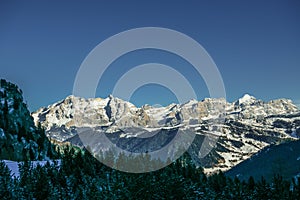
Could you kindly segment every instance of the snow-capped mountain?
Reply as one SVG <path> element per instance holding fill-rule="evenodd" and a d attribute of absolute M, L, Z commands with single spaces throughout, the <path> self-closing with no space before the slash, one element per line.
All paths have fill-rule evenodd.
<path fill-rule="evenodd" d="M 123 148 L 135 152 L 146 152 L 155 150 L 161 147 L 174 136 L 173 131 L 179 127 L 183 130 L 188 130 L 195 133 L 195 137 L 192 144 L 189 149 L 190 154 L 203 166 L 207 172 L 212 172 L 218 170 L 227 170 L 248 158 L 270 144 L 279 143 L 286 140 L 296 140 L 300 134 L 300 113 L 297 107 L 289 99 L 281 99 L 265 102 L 247 94 L 241 98 L 234 102 L 230 103 L 223 99 L 212 99 L 208 98 L 201 101 L 192 100 L 183 104 L 171 104 L 165 107 L 153 107 L 149 105 L 145 105 L 139 108 L 129 102 L 110 96 L 106 98 L 95 98 L 87 99 L 71 96 L 45 108 L 42 108 L 32 114 L 36 123 L 40 123 L 46 130 L 47 136 L 55 140 L 62 142 L 70 142 L 77 145 L 82 145 L 78 135 L 79 129 L 88 127 L 89 128 L 98 129 L 110 136 L 112 141 Z M 211 144 L 214 148 L 210 153 L 203 158 L 199 154 L 202 143 L 207 135 L 213 135 L 217 137 L 217 142 Z M 105 144 L 96 144 L 96 149 L 106 149 Z M 146 137 L 147 142 L 141 140 Z"/>
<path fill-rule="evenodd" d="M 181 105 L 177 104 L 171 104 L 165 107 L 154 107 L 147 105 L 138 108 L 129 102 L 110 96 L 104 99 L 98 98 L 90 99 L 86 99 L 70 96 L 65 99 L 46 108 L 42 108 L 32 114 L 36 122 L 40 122 L 42 125 L 48 131 L 56 127 L 61 127 L 63 126 L 69 129 L 74 126 L 79 127 L 85 126 L 90 127 L 98 126 L 121 127 L 126 127 L 139 126 L 153 128 L 158 128 L 166 126 L 171 127 L 182 123 L 187 124 L 193 123 L 197 124 L 201 121 L 203 117 L 207 117 L 210 115 L 214 115 L 213 111 L 214 104 L 221 104 L 226 102 L 222 99 L 215 100 L 207 99 L 201 102 L 193 100 Z M 55 139 L 62 140 L 67 139 L 64 137 Z M 73 117 L 76 115 L 81 117 Z"/>

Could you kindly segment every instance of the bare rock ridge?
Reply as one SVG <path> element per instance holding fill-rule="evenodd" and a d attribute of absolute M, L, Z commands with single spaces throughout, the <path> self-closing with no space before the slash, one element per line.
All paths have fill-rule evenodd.
<path fill-rule="evenodd" d="M 114 139 L 119 145 L 128 147 L 132 150 L 138 148 L 145 152 L 149 150 L 149 144 L 155 145 L 154 139 L 146 144 L 133 139 L 139 134 L 145 134 L 143 130 L 148 133 L 152 131 L 164 130 L 180 127 L 184 127 L 195 132 L 196 136 L 189 150 L 196 159 L 205 135 L 213 134 L 218 135 L 218 140 L 213 150 L 205 159 L 198 159 L 198 162 L 204 167 L 207 172 L 212 172 L 218 170 L 228 170 L 242 161 L 248 158 L 270 144 L 274 144 L 281 143 L 288 140 L 296 140 L 300 135 L 300 112 L 290 99 L 281 99 L 265 102 L 247 94 L 241 98 L 233 102 L 228 102 L 224 99 L 214 99 L 208 98 L 201 101 L 192 100 L 183 104 L 171 104 L 165 107 L 154 107 L 146 105 L 139 108 L 129 102 L 120 99 L 112 96 L 105 98 L 96 98 L 86 99 L 74 96 L 70 96 L 65 99 L 45 108 L 42 108 L 31 114 L 36 123 L 40 123 L 46 130 L 47 137 L 63 142 L 68 141 L 81 146 L 77 133 L 78 129 L 85 127 L 100 128 L 106 133 L 110 133 Z M 224 120 L 215 131 L 211 126 L 211 121 L 222 118 Z M 131 128 L 131 132 L 121 131 L 126 128 Z M 225 111 L 220 113 L 220 108 Z M 101 149 L 101 144 L 99 144 L 98 149 Z M 169 134 L 164 134 L 165 138 Z M 133 129 L 138 130 L 134 133 Z"/>

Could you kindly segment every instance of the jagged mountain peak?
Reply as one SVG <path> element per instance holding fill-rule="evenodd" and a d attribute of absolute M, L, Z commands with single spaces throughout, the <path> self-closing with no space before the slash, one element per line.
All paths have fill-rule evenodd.
<path fill-rule="evenodd" d="M 70 95 L 67 98 L 45 108 L 40 109 L 32 114 L 36 122 L 40 122 L 49 130 L 54 126 L 58 126 L 65 125 L 66 127 L 88 125 L 86 126 L 103 125 L 107 125 L 118 122 L 118 126 L 126 126 L 141 125 L 156 127 L 161 127 L 163 122 L 165 126 L 170 126 L 182 123 L 189 124 L 191 120 L 194 123 L 200 123 L 203 118 L 213 118 L 217 116 L 216 108 L 221 105 L 224 109 L 230 119 L 256 119 L 258 116 L 263 117 L 280 114 L 297 112 L 298 110 L 296 106 L 291 103 L 293 101 L 281 99 L 268 102 L 264 102 L 246 93 L 242 98 L 232 103 L 227 102 L 224 98 L 217 99 L 211 98 L 207 98 L 202 101 L 198 101 L 193 99 L 183 104 L 171 104 L 165 107 L 160 107 L 145 105 L 139 108 L 129 102 L 110 95 L 106 98 L 92 98 L 86 99 Z M 76 113 L 82 119 L 74 121 L 73 117 Z"/>
<path fill-rule="evenodd" d="M 247 93 L 242 96 L 244 97 L 242 97 L 237 100 L 237 104 L 240 104 L 251 103 L 257 100 L 254 96 L 250 95 Z"/>

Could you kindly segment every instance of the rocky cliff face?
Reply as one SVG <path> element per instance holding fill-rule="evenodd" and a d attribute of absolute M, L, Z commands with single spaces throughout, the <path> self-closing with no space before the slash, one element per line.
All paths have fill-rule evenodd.
<path fill-rule="evenodd" d="M 162 128 L 160 127 L 172 127 L 181 124 L 189 125 L 190 124 L 199 124 L 202 120 L 202 118 L 213 118 L 218 117 L 214 111 L 214 106 L 218 104 L 223 104 L 224 107 L 227 104 L 224 99 L 206 99 L 200 102 L 193 100 L 181 105 L 177 104 L 171 104 L 165 107 L 154 107 L 147 105 L 145 105 L 140 108 L 135 107 L 133 104 L 111 96 L 104 99 L 98 98 L 90 99 L 86 99 L 70 96 L 65 99 L 55 104 L 51 105 L 46 108 L 42 108 L 32 114 L 37 124 L 38 121 L 48 131 L 54 128 L 60 127 L 64 127 L 68 129 L 72 127 L 81 127 L 85 126 L 89 127 L 98 126 L 108 126 L 112 128 L 129 127 Z M 62 140 L 67 139 L 57 137 L 58 140 Z"/>
<path fill-rule="evenodd" d="M 174 136 L 173 131 L 177 129 L 192 131 L 195 135 L 194 141 L 190 147 L 189 151 L 195 160 L 204 167 L 207 172 L 213 172 L 217 170 L 226 170 L 248 158 L 268 145 L 288 140 L 296 140 L 300 134 L 300 127 L 299 123 L 300 115 L 299 111 L 295 105 L 289 100 L 285 99 L 274 100 L 269 102 L 264 102 L 249 95 L 246 95 L 236 101 L 231 103 L 225 101 L 225 99 L 205 99 L 201 101 L 192 100 L 184 104 L 172 104 L 168 106 L 159 108 L 146 105 L 139 108 L 130 103 L 114 97 L 110 96 L 104 99 L 99 98 L 87 99 L 71 96 L 46 108 L 42 108 L 32 114 L 36 123 L 41 123 L 46 130 L 47 136 L 59 141 L 70 141 L 75 144 L 82 145 L 82 144 L 77 134 L 79 129 L 86 127 L 100 130 L 109 136 L 114 143 L 121 147 L 134 152 L 146 152 L 161 148 L 162 146 Z M 211 144 L 213 149 L 208 155 L 203 158 L 199 155 L 204 139 L 209 135 L 214 135 L 218 142 Z M 105 149 L 105 144 L 94 144 L 95 149 Z"/>
<path fill-rule="evenodd" d="M 53 154 L 52 153 L 51 145 L 42 128 L 37 128 L 34 123 L 33 119 L 30 114 L 25 103 L 23 102 L 22 91 L 15 85 L 4 80 L 1 80 L 0 83 L 0 159 L 21 160 L 27 159 L 30 160 L 45 159 Z"/>

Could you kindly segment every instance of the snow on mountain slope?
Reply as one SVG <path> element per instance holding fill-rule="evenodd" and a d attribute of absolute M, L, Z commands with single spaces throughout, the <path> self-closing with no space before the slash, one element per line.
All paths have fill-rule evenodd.
<path fill-rule="evenodd" d="M 214 109 L 215 104 L 221 104 L 225 102 L 225 100 L 213 100 L 207 99 L 201 102 L 193 101 L 180 105 L 174 104 L 164 107 L 154 107 L 147 105 L 137 108 L 133 104 L 111 96 L 104 99 L 98 98 L 90 99 L 86 99 L 70 96 L 65 99 L 46 108 L 42 108 L 32 114 L 33 117 L 36 123 L 40 123 L 47 131 L 48 135 L 59 141 L 63 141 L 68 138 L 74 136 L 71 128 L 78 127 L 87 127 L 108 126 L 111 132 L 121 127 L 142 127 L 149 128 L 172 127 L 182 123 L 185 124 L 199 124 L 202 117 L 208 117 L 211 115 L 216 115 L 216 111 Z"/>
<path fill-rule="evenodd" d="M 160 141 L 169 141 L 172 136 L 172 129 L 179 127 L 196 133 L 195 139 L 189 150 L 190 153 L 195 160 L 204 167 L 206 172 L 213 172 L 219 170 L 228 170 L 242 161 L 250 157 L 265 147 L 271 144 L 281 143 L 283 141 L 297 139 L 300 135 L 300 113 L 297 107 L 289 99 L 282 99 L 265 102 L 247 94 L 241 98 L 234 102 L 230 103 L 223 99 L 212 99 L 208 98 L 201 101 L 192 100 L 183 104 L 172 104 L 168 106 L 159 108 L 145 105 L 139 108 L 130 103 L 114 97 L 110 96 L 104 99 L 98 98 L 86 99 L 70 96 L 65 99 L 46 108 L 42 108 L 32 114 L 36 123 L 40 123 L 46 130 L 48 137 L 62 142 L 67 141 L 77 145 L 82 145 L 77 133 L 80 128 L 89 127 L 95 129 L 100 129 L 104 132 L 109 134 L 118 145 L 133 151 L 142 152 L 146 152 L 150 149 L 156 149 L 161 147 Z M 200 158 L 199 153 L 206 135 L 213 135 L 218 136 L 218 140 L 216 144 L 211 144 L 213 149 L 205 158 Z M 104 149 L 105 145 L 97 144 L 97 149 Z M 217 125 L 213 122 L 220 119 L 224 122 Z M 154 137 L 157 132 L 161 136 Z M 146 134 L 145 141 L 141 140 Z M 224 113 L 220 112 L 224 108 Z"/>

